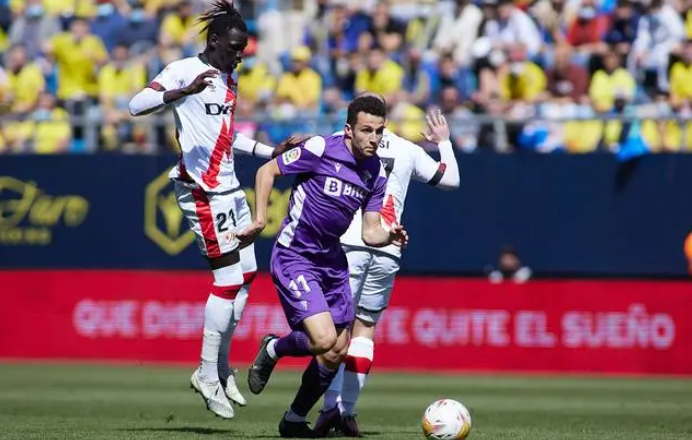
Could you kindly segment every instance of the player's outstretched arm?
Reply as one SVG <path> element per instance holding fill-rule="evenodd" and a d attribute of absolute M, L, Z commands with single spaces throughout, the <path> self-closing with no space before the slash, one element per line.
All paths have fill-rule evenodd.
<path fill-rule="evenodd" d="M 282 142 L 274 148 L 270 146 L 249 138 L 239 133 L 236 135 L 232 144 L 232 148 L 239 153 L 252 156 L 263 159 L 269 159 L 274 158 L 288 150 L 292 149 L 310 138 L 312 136 L 303 137 L 291 136 Z"/>
<path fill-rule="evenodd" d="M 165 86 L 155 80 L 132 98 L 129 104 L 129 111 L 132 116 L 141 116 L 152 113 L 160 109 L 164 106 L 180 99 L 186 96 L 199 93 L 211 84 L 211 79 L 217 76 L 220 73 L 212 68 L 198 75 L 191 83 L 184 87 L 166 90 Z M 156 78 L 162 77 L 163 73 Z"/>
<path fill-rule="evenodd" d="M 445 117 L 438 108 L 438 110 L 432 111 L 426 116 L 428 125 L 428 132 L 423 134 L 427 141 L 437 144 L 439 149 L 441 158 L 440 163 L 436 162 L 426 153 L 421 149 L 415 164 L 415 174 L 418 180 L 426 182 L 443 190 L 454 190 L 459 188 L 460 180 L 459 169 L 450 139 L 450 130 Z"/>
<path fill-rule="evenodd" d="M 245 155 L 252 156 L 263 159 L 271 159 L 275 148 L 245 136 L 239 133 L 236 133 L 232 145 L 232 149 L 236 152 Z"/>
<path fill-rule="evenodd" d="M 408 242 L 408 236 L 402 225 L 394 225 L 389 231 L 385 230 L 382 226 L 381 216 L 379 212 L 371 211 L 367 211 L 363 213 L 362 232 L 362 238 L 364 243 L 369 246 L 376 247 L 381 247 L 393 244 L 398 246 L 405 247 Z"/>
<path fill-rule="evenodd" d="M 251 225 L 246 228 L 237 235 L 238 240 L 242 243 L 251 243 L 255 241 L 266 226 L 267 211 L 271 192 L 276 176 L 282 175 L 276 159 L 272 159 L 257 170 L 255 186 L 255 218 Z"/>

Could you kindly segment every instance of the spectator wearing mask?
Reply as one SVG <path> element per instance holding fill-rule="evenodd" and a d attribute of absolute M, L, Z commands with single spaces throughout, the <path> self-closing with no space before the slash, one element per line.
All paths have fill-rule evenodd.
<path fill-rule="evenodd" d="M 413 103 L 419 106 L 424 107 L 430 103 L 435 73 L 435 67 L 429 63 L 423 61 L 421 52 L 414 48 L 410 48 L 408 54 L 408 61 L 405 66 L 404 85 L 404 89 L 409 92 Z"/>
<path fill-rule="evenodd" d="M 36 110 L 31 113 L 25 121 L 9 123 L 4 129 L 3 133 L 10 149 L 15 152 L 28 152 L 40 154 L 51 154 L 67 152 L 70 146 L 71 127 L 69 120 L 69 114 L 63 109 L 58 107 L 54 96 L 47 93 L 41 93 Z"/>
<path fill-rule="evenodd" d="M 670 74 L 670 103 L 672 107 L 679 108 L 683 106 L 692 104 L 692 40 L 687 40 L 684 44 L 681 53 L 681 59 L 673 65 Z"/>
<path fill-rule="evenodd" d="M 132 52 L 142 52 L 147 50 L 154 46 L 157 42 L 158 34 L 158 27 L 155 19 L 148 15 L 143 6 L 137 5 L 128 14 L 124 32 L 118 42 L 134 50 Z"/>
<path fill-rule="evenodd" d="M 485 23 L 483 31 L 483 36 L 489 40 L 492 48 L 502 50 L 506 50 L 509 46 L 520 44 L 524 46 L 529 57 L 532 58 L 538 55 L 542 47 L 542 39 L 539 31 L 536 25 L 529 15 L 514 5 L 513 0 L 498 0 L 496 7 L 496 18 Z"/>
<path fill-rule="evenodd" d="M 204 26 L 196 22 L 196 18 L 192 14 L 192 4 L 190 0 L 182 0 L 177 4 L 176 9 L 166 15 L 161 25 L 159 36 L 159 42 L 166 46 L 171 45 L 181 46 L 185 51 L 192 51 L 194 45 L 205 38 L 200 32 Z"/>
<path fill-rule="evenodd" d="M 97 0 L 97 12 L 96 17 L 91 20 L 91 30 L 92 34 L 100 38 L 109 52 L 113 51 L 114 47 L 118 44 L 125 33 L 127 21 L 116 8 L 111 0 Z"/>
<path fill-rule="evenodd" d="M 675 9 L 663 0 L 651 0 L 646 13 L 639 21 L 636 40 L 634 41 L 628 65 L 630 71 L 640 77 L 640 81 L 648 92 L 657 89 L 668 90 L 668 68 L 670 53 L 683 41 L 685 33 L 683 21 Z"/>
<path fill-rule="evenodd" d="M 439 93 L 442 89 L 451 87 L 455 88 L 459 91 L 461 99 L 469 99 L 473 88 L 473 79 L 470 70 L 457 64 L 454 58 L 450 55 L 443 55 L 438 62 L 438 68 L 437 83 L 434 88 L 434 93 Z"/>
<path fill-rule="evenodd" d="M 470 0 L 456 0 L 456 9 L 454 15 L 446 15 L 442 16 L 441 21 L 433 42 L 433 47 L 438 53 L 443 54 L 451 53 L 456 63 L 462 66 L 470 66 L 472 62 L 473 58 L 471 50 L 478 34 L 479 27 L 483 18 L 481 10 Z"/>
<path fill-rule="evenodd" d="M 402 90 L 390 93 L 386 97 L 386 102 L 388 107 L 387 116 L 387 128 L 393 132 L 415 143 L 423 141 L 424 139 L 422 133 L 426 130 L 425 119 L 425 112 L 421 109 L 410 102 L 410 97 L 406 91 Z"/>
<path fill-rule="evenodd" d="M 502 69 L 499 76 L 500 92 L 501 98 L 507 101 L 520 101 L 524 103 L 530 103 L 539 100 L 543 95 L 546 90 L 547 84 L 546 77 L 542 68 L 536 64 L 529 61 L 526 49 L 522 44 L 516 44 L 509 47 L 508 54 L 509 64 Z"/>
<path fill-rule="evenodd" d="M 455 87 L 444 87 L 440 92 L 440 108 L 444 116 L 449 122 L 452 144 L 457 148 L 465 152 L 471 152 L 475 151 L 477 147 L 478 125 L 474 120 L 472 112 L 462 105 L 459 90 Z"/>
<path fill-rule="evenodd" d="M 574 103 L 582 103 L 588 95 L 589 77 L 587 70 L 580 65 L 572 62 L 572 48 L 566 44 L 560 44 L 555 47 L 553 66 L 546 74 L 548 83 L 548 90 L 552 96 L 556 97 L 564 101 L 566 99 Z"/>
<path fill-rule="evenodd" d="M 112 52 L 112 61 L 101 69 L 98 76 L 99 100 L 101 114 L 103 119 L 101 134 L 106 150 L 113 150 L 126 140 L 131 130 L 128 103 L 135 94 L 146 86 L 147 78 L 145 69 L 141 62 L 130 57 L 128 48 L 123 45 L 117 45 Z"/>
<path fill-rule="evenodd" d="M 398 52 L 402 45 L 406 29 L 404 25 L 392 17 L 390 13 L 389 0 L 383 0 L 376 4 L 367 30 L 360 36 L 361 41 L 358 45 L 362 48 L 369 48 L 375 46 L 382 47 L 386 53 L 393 53 Z"/>
<path fill-rule="evenodd" d="M 42 52 L 42 44 L 50 39 L 61 31 L 60 23 L 57 18 L 46 14 L 42 0 L 27 0 L 23 11 L 14 18 L 11 22 L 8 35 L 10 44 L 15 45 L 22 44 L 25 48 L 29 59 L 36 59 Z"/>
<path fill-rule="evenodd" d="M 322 80 L 319 74 L 309 67 L 309 62 L 311 58 L 311 51 L 305 45 L 294 49 L 291 53 L 291 67 L 290 71 L 283 74 L 279 79 L 276 91 L 276 97 L 279 102 L 288 103 L 292 104 L 296 108 L 302 110 L 317 111 L 322 89 Z"/>
<path fill-rule="evenodd" d="M 12 46 L 7 55 L 7 77 L 9 85 L 9 108 L 10 112 L 16 115 L 25 115 L 35 109 L 39 96 L 45 88 L 45 81 L 40 68 L 34 63 L 30 62 L 25 47 L 21 45 Z"/>
<path fill-rule="evenodd" d="M 74 19 L 70 27 L 70 32 L 59 33 L 47 44 L 46 51 L 54 57 L 58 71 L 58 98 L 62 100 L 81 100 L 89 96 L 95 97 L 98 93 L 97 89 L 96 76 L 97 67 L 103 64 L 108 58 L 108 54 L 101 40 L 89 32 L 89 24 L 85 19 L 79 17 Z"/>
<path fill-rule="evenodd" d="M 395 62 L 387 58 L 383 50 L 379 47 L 375 47 L 369 52 L 365 69 L 361 69 L 356 75 L 355 85 L 356 93 L 371 92 L 379 94 L 386 97 L 392 93 L 399 92 L 402 88 L 402 83 L 404 76 L 404 72 L 401 66 Z"/>
<path fill-rule="evenodd" d="M 335 63 L 346 55 L 358 51 L 359 45 L 360 35 L 369 28 L 369 20 L 365 15 L 358 13 L 355 10 L 349 9 L 350 4 L 348 0 L 340 0 L 334 2 L 332 12 L 329 18 L 329 29 L 327 43 L 330 57 Z"/>
<path fill-rule="evenodd" d="M 605 35 L 604 40 L 607 44 L 615 47 L 615 51 L 620 55 L 627 55 L 630 51 L 632 45 L 636 39 L 639 17 L 635 10 L 631 0 L 619 0 L 613 15 L 613 21 L 609 31 Z"/>
<path fill-rule="evenodd" d="M 239 72 L 238 90 L 238 94 L 242 97 L 242 101 L 248 101 L 254 104 L 269 101 L 276 86 L 276 80 L 269 70 L 268 66 L 257 58 L 253 47 L 251 50 L 246 49 Z M 248 47 L 252 46 L 248 43 Z"/>
<path fill-rule="evenodd" d="M 574 47 L 582 60 L 581 64 L 586 64 L 590 61 L 591 56 L 601 54 L 607 50 L 607 46 L 602 41 L 610 25 L 610 20 L 607 15 L 598 13 L 597 6 L 595 0 L 583 0 L 576 19 L 572 23 L 569 28 L 566 37 L 567 42 Z"/>
<path fill-rule="evenodd" d="M 603 113 L 612 111 L 615 103 L 616 95 L 625 96 L 634 96 L 636 89 L 636 83 L 633 76 L 625 69 L 622 67 L 619 55 L 612 50 L 603 55 L 603 68 L 595 72 L 592 78 L 589 90 L 589 94 L 594 110 Z"/>

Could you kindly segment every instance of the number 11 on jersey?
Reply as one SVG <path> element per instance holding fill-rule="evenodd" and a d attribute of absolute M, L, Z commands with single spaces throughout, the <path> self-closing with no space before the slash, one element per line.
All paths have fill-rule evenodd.
<path fill-rule="evenodd" d="M 304 293 L 309 293 L 311 290 L 307 282 L 305 277 L 301 274 L 294 280 L 292 279 L 289 284 L 289 288 L 297 298 L 301 298 L 302 294 L 301 292 L 301 288 Z"/>

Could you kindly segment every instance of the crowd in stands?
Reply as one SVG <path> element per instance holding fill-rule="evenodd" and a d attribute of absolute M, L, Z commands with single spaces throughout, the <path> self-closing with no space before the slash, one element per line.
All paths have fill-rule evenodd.
<path fill-rule="evenodd" d="M 451 121 L 454 146 L 466 152 L 498 148 L 551 152 L 632 151 L 639 149 L 655 152 L 685 151 L 692 147 L 692 125 L 686 121 L 692 112 L 692 0 L 416 0 L 235 0 L 247 21 L 251 36 L 240 71 L 236 130 L 274 144 L 295 132 L 323 132 L 340 127 L 349 99 L 365 90 L 386 96 L 392 130 L 414 141 L 421 141 L 426 109 L 438 106 Z M 198 54 L 206 41 L 195 18 L 210 5 L 208 0 L 0 0 L 0 152 L 21 153 L 91 152 L 95 151 L 154 152 L 175 149 L 171 113 L 151 117 L 152 121 L 131 119 L 126 106 L 130 98 L 171 61 Z"/>

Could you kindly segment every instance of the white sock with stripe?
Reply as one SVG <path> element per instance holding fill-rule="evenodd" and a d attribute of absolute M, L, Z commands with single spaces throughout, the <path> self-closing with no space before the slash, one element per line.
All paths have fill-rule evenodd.
<path fill-rule="evenodd" d="M 346 358 L 345 363 L 341 400 L 344 412 L 349 415 L 353 415 L 357 401 L 364 386 L 372 364 L 374 355 L 374 342 L 367 338 L 361 336 L 351 339 Z"/>
<path fill-rule="evenodd" d="M 218 269 L 213 271 L 215 282 L 205 307 L 204 328 L 201 361 L 199 371 L 201 379 L 206 382 L 219 381 L 218 364 L 223 336 L 232 324 L 233 319 L 234 301 L 243 284 L 243 277 L 240 263 Z"/>

